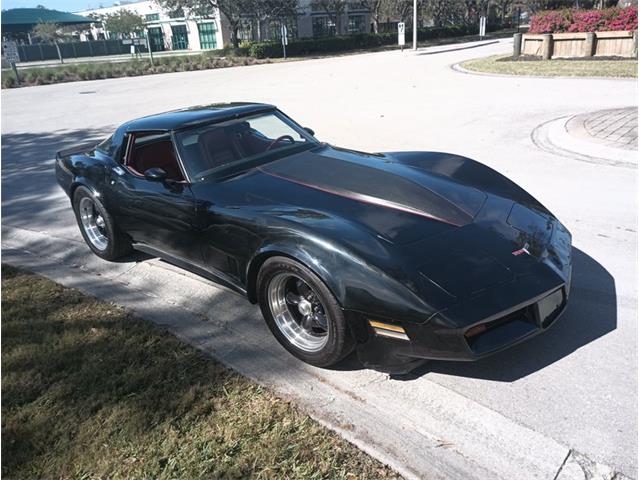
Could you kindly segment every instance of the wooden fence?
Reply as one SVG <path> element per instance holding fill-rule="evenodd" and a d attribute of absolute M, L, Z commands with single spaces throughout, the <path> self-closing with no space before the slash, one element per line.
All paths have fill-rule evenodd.
<path fill-rule="evenodd" d="M 637 31 L 609 31 L 605 32 L 581 33 L 531 34 L 514 34 L 514 56 L 525 55 L 540 56 L 546 59 L 553 58 L 560 58 L 602 56 L 637 57 Z"/>

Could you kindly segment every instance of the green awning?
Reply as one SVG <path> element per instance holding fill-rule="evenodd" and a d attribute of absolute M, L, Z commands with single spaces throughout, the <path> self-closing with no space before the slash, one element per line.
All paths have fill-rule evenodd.
<path fill-rule="evenodd" d="M 86 24 L 94 21 L 90 18 L 71 13 L 39 8 L 17 8 L 15 9 L 5 10 L 0 13 L 0 21 L 2 30 L 7 32 L 28 31 L 32 29 L 35 25 L 41 22 L 49 22 L 61 25 Z"/>

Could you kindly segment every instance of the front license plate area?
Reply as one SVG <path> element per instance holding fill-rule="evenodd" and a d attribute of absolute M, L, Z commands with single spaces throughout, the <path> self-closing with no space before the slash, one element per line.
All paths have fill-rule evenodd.
<path fill-rule="evenodd" d="M 539 325 L 543 328 L 548 327 L 557 317 L 565 303 L 565 298 L 564 289 L 560 288 L 546 297 L 536 303 L 537 316 Z"/>

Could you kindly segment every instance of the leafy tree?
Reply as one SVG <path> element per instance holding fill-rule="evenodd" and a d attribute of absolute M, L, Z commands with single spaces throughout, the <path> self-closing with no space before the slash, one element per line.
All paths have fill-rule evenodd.
<path fill-rule="evenodd" d="M 262 29 L 261 27 L 263 23 L 270 20 L 283 21 L 287 18 L 295 17 L 298 4 L 298 0 L 247 0 L 245 7 L 249 9 L 248 13 L 256 21 L 258 32 L 258 39 L 263 41 Z"/>
<path fill-rule="evenodd" d="M 32 28 L 31 35 L 34 37 L 45 43 L 53 43 L 55 46 L 61 63 L 64 63 L 59 45 L 59 43 L 65 36 L 60 25 L 50 22 L 39 22 Z"/>
<path fill-rule="evenodd" d="M 111 14 L 106 14 L 101 18 L 106 31 L 125 37 L 131 36 L 131 34 L 137 34 L 143 31 L 145 26 L 145 19 L 140 15 L 134 12 L 124 9 L 123 9 Z"/>
<path fill-rule="evenodd" d="M 239 45 L 238 32 L 245 17 L 251 14 L 251 8 L 255 0 L 160 0 L 161 5 L 170 10 L 174 10 L 179 8 L 183 8 L 195 15 L 202 16 L 213 16 L 215 11 L 221 12 L 226 18 L 229 25 L 231 41 L 236 49 Z"/>

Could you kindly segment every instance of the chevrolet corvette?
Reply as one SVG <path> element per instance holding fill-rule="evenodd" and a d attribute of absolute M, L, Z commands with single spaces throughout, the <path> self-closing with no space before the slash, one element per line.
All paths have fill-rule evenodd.
<path fill-rule="evenodd" d="M 274 106 L 254 103 L 231 103 L 196 107 L 144 117 L 123 124 L 104 140 L 57 152 L 55 165 L 57 181 L 69 197 L 81 233 L 89 248 L 104 260 L 114 260 L 138 249 L 206 278 L 258 304 L 270 330 L 283 347 L 303 361 L 322 367 L 334 365 L 354 350 L 364 366 L 392 373 L 406 373 L 428 359 L 465 361 L 483 358 L 546 331 L 566 308 L 571 278 L 571 235 L 555 216 L 518 185 L 485 165 L 460 155 L 427 151 L 364 153 L 319 142 L 312 130 L 301 126 Z"/>

